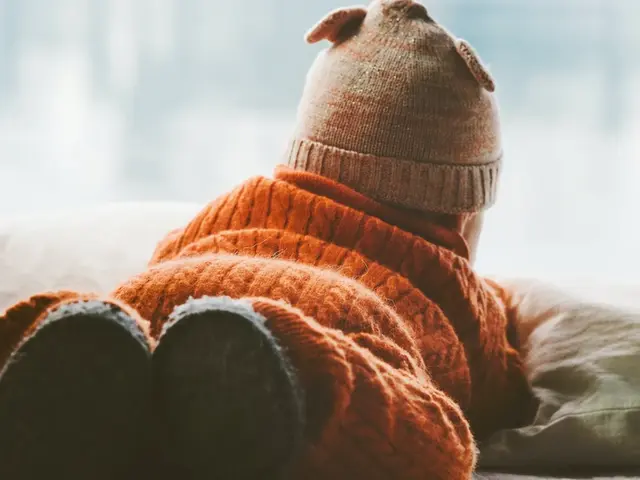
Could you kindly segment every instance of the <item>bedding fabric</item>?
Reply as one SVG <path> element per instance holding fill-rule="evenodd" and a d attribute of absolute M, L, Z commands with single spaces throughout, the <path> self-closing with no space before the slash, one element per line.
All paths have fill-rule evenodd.
<path fill-rule="evenodd" d="M 541 284 L 532 282 L 515 285 L 518 322 L 529 380 L 540 403 L 534 423 L 523 428 L 500 432 L 481 446 L 480 468 L 510 470 L 534 467 L 540 471 L 573 468 L 617 471 L 640 466 L 640 311 L 588 302 Z"/>
<path fill-rule="evenodd" d="M 144 269 L 154 250 L 158 240 L 170 231 L 183 225 L 201 209 L 201 205 L 189 203 L 147 202 L 124 202 L 98 206 L 0 219 L 0 312 L 19 300 L 42 291 L 67 289 L 105 293 L 130 276 Z"/>

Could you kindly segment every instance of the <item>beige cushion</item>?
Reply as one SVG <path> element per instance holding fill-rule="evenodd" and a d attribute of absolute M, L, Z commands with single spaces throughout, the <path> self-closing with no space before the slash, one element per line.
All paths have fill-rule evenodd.
<path fill-rule="evenodd" d="M 118 203 L 95 208 L 32 215 L 0 220 L 0 311 L 19 300 L 41 291 L 61 289 L 71 289 L 86 291 L 108 292 L 121 281 L 145 268 L 157 242 L 169 231 L 185 224 L 197 213 L 201 206 L 187 203 Z"/>
<path fill-rule="evenodd" d="M 640 466 L 640 290 L 627 289 L 628 296 L 622 298 L 623 289 L 616 291 L 575 286 L 565 291 L 535 281 L 506 281 L 516 293 L 514 302 L 518 307 L 518 328 L 523 340 L 523 351 L 529 379 L 541 403 L 534 424 L 516 430 L 501 432 L 482 445 L 480 466 L 495 468 L 530 468 L 605 467 L 616 468 Z M 608 298 L 613 298 L 615 303 L 597 303 Z"/>

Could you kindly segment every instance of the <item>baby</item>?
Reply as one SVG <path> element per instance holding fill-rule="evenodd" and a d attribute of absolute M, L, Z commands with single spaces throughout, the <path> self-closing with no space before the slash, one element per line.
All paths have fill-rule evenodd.
<path fill-rule="evenodd" d="M 187 225 L 161 241 L 147 270 L 123 283 L 107 297 L 71 292 L 53 292 L 35 296 L 7 310 L 0 322 L 0 477 L 15 480 L 49 477 L 71 480 L 130 478 L 156 464 L 168 478 L 229 478 L 461 480 L 470 478 L 476 459 L 475 442 L 500 429 L 522 425 L 531 415 L 533 401 L 517 350 L 517 339 L 498 291 L 475 273 L 472 267 L 484 212 L 495 200 L 502 153 L 493 80 L 469 45 L 436 23 L 423 6 L 410 0 L 375 0 L 370 6 L 335 10 L 309 31 L 308 42 L 330 41 L 310 70 L 298 113 L 297 127 L 284 165 L 277 168 L 274 178 L 255 177 L 209 204 Z"/>

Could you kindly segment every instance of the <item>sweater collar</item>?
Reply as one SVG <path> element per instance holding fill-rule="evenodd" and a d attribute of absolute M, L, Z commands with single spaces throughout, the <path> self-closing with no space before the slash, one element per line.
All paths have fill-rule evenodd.
<path fill-rule="evenodd" d="M 274 174 L 275 180 L 280 180 L 313 194 L 328 198 L 340 204 L 360 211 L 370 216 L 375 217 L 386 223 L 418 236 L 429 242 L 452 251 L 465 259 L 469 260 L 469 248 L 463 237 L 455 231 L 445 228 L 406 212 L 377 202 L 345 186 L 334 181 L 312 173 L 297 171 L 285 166 L 277 166 Z"/>

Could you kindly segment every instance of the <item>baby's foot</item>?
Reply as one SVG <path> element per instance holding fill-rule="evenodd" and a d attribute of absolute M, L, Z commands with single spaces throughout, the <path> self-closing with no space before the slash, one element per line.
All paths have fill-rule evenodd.
<path fill-rule="evenodd" d="M 96 300 L 74 301 L 59 304 L 50 312 L 32 312 L 42 317 L 14 351 L 0 373 L 0 478 L 15 480 L 37 480 L 47 478 L 71 480 L 103 480 L 132 478 L 147 425 L 145 417 L 149 402 L 150 380 L 150 348 L 135 319 L 115 304 Z"/>

